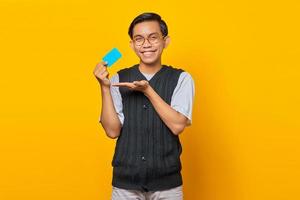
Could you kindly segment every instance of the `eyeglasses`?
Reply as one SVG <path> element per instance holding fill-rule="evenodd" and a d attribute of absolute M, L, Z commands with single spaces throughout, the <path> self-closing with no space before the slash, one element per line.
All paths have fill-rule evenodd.
<path fill-rule="evenodd" d="M 162 39 L 166 37 L 162 37 L 158 34 L 150 34 L 147 38 L 141 37 L 143 36 L 138 36 L 133 39 L 134 44 L 137 46 L 142 46 L 144 43 L 146 39 L 147 39 L 149 43 L 153 45 L 159 42 L 160 39 L 162 38 Z"/>

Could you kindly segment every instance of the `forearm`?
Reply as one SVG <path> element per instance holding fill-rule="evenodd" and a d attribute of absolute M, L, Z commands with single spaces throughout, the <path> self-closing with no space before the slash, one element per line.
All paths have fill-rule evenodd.
<path fill-rule="evenodd" d="M 102 101 L 102 105 L 100 121 L 108 137 L 113 138 L 115 138 L 119 136 L 121 127 L 121 124 L 115 109 L 109 87 L 103 87 L 101 86 Z"/>
<path fill-rule="evenodd" d="M 175 110 L 168 104 L 155 92 L 151 86 L 149 86 L 144 93 L 148 98 L 152 104 L 154 108 L 160 117 L 163 121 L 175 135 L 179 134 L 183 131 L 185 127 L 187 122 L 187 118 L 183 115 Z"/>

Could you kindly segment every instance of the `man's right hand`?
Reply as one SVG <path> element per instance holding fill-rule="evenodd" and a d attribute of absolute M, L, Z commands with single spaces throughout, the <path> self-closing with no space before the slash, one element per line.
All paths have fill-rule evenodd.
<path fill-rule="evenodd" d="M 94 73 L 95 76 L 102 87 L 104 86 L 105 87 L 110 87 L 110 83 L 111 85 L 109 78 L 109 74 L 107 70 L 106 62 L 102 61 L 103 62 L 98 63 L 95 68 L 93 73 Z"/>

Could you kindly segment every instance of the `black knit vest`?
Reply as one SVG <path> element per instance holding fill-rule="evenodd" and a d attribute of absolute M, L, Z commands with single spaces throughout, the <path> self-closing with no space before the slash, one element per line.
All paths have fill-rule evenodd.
<path fill-rule="evenodd" d="M 178 136 L 174 135 L 161 119 L 148 98 L 142 92 L 131 90 L 125 87 L 119 87 L 122 98 L 124 118 L 124 122 L 119 136 L 116 143 L 114 155 L 112 160 L 113 174 L 112 185 L 124 189 L 131 189 L 143 191 L 155 191 L 168 189 L 182 185 L 181 166 L 180 156 L 182 151 L 180 141 Z M 179 76 L 183 70 L 174 68 L 170 66 L 162 65 L 162 68 L 148 81 L 151 86 L 166 103 L 170 105 L 173 92 L 177 84 Z M 138 64 L 118 71 L 119 78 L 119 82 L 132 82 L 138 80 L 147 80 L 143 74 L 139 71 Z"/>

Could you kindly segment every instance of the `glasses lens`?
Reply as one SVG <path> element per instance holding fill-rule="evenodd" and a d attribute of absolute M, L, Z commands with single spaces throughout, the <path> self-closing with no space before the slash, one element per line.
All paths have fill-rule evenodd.
<path fill-rule="evenodd" d="M 154 44 L 158 42 L 159 40 L 159 36 L 157 35 L 153 35 L 148 38 L 150 39 L 148 39 L 151 44 Z"/>
<path fill-rule="evenodd" d="M 138 45 L 138 46 L 143 44 L 145 39 L 142 37 L 138 37 L 134 39 L 135 44 Z"/>
<path fill-rule="evenodd" d="M 148 43 L 155 44 L 159 42 L 160 36 L 157 34 L 153 34 L 151 35 L 146 39 L 150 42 Z M 135 39 L 134 37 L 134 41 L 135 45 L 140 46 L 144 44 L 145 40 L 145 38 L 143 37 L 136 37 Z"/>

